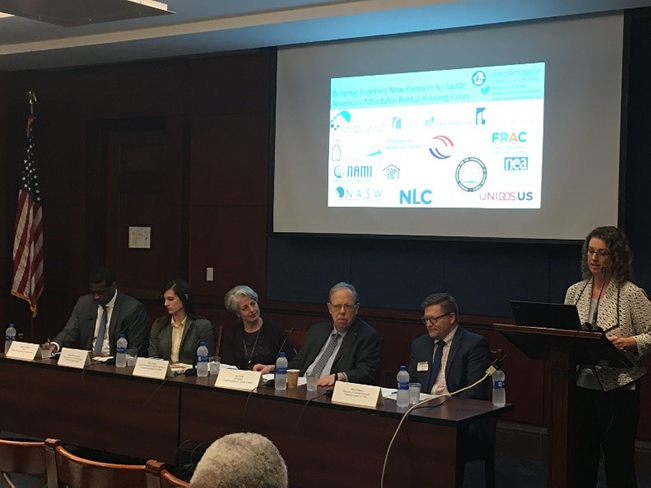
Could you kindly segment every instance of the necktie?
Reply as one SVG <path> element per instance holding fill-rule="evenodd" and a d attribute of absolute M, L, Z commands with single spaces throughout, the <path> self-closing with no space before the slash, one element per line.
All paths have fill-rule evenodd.
<path fill-rule="evenodd" d="M 107 313 L 106 309 L 102 305 L 101 310 L 101 314 L 98 333 L 95 344 L 94 351 L 95 355 L 101 355 L 104 338 L 105 334 L 107 317 Z"/>
<path fill-rule="evenodd" d="M 319 378 L 326 364 L 332 355 L 334 351 L 338 341 L 341 335 L 337 333 L 333 333 L 323 353 L 314 367 L 312 371 Z"/>
<path fill-rule="evenodd" d="M 443 350 L 445 343 L 442 339 L 438 343 L 437 342 L 438 346 L 431 364 L 430 373 L 429 383 L 427 393 L 430 393 L 435 383 L 437 378 L 440 371 Z"/>

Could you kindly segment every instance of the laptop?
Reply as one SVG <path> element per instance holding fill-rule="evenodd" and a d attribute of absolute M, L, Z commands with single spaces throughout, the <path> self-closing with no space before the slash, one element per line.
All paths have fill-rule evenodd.
<path fill-rule="evenodd" d="M 576 306 L 563 304 L 521 301 L 511 300 L 510 302 L 516 324 L 524 326 L 543 327 L 570 330 L 581 330 L 582 327 Z"/>

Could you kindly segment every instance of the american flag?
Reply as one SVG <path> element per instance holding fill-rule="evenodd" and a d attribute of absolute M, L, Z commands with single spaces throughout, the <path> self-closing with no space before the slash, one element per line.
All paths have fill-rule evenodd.
<path fill-rule="evenodd" d="M 28 146 L 23 164 L 21 185 L 18 196 L 18 203 L 16 217 L 13 256 L 14 275 L 11 293 L 16 296 L 25 300 L 29 303 L 33 318 L 37 315 L 37 302 L 44 288 L 43 257 L 43 236 L 41 194 L 36 168 L 34 151 L 35 145 L 32 124 L 35 117 L 31 116 L 28 121 L 27 135 L 28 139 Z"/>

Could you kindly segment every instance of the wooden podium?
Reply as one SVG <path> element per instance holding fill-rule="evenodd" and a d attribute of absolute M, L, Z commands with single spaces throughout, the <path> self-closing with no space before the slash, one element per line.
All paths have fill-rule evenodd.
<path fill-rule="evenodd" d="M 595 365 L 630 368 L 633 364 L 609 341 L 603 333 L 560 329 L 544 327 L 534 327 L 495 323 L 493 328 L 500 332 L 531 359 L 549 360 L 550 394 L 550 414 L 548 446 L 548 475 L 547 486 L 555 488 L 574 487 L 573 451 L 574 447 L 573 414 L 573 395 L 576 365 Z"/>

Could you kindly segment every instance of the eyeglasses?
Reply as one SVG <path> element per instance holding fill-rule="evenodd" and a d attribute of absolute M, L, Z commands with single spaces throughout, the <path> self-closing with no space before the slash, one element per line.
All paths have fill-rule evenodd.
<path fill-rule="evenodd" d="M 342 309 L 346 312 L 349 312 L 353 310 L 357 307 L 357 304 L 336 304 L 329 303 L 328 306 L 332 309 L 336 311 L 341 311 Z"/>
<path fill-rule="evenodd" d="M 596 255 L 601 258 L 606 257 L 610 254 L 608 250 L 601 249 L 597 250 L 590 248 L 587 250 L 587 254 L 590 256 Z"/>
<path fill-rule="evenodd" d="M 438 320 L 445 316 L 449 315 L 454 312 L 449 312 L 444 314 L 443 314 L 436 317 L 432 317 L 422 316 L 421 320 L 423 324 L 427 325 L 428 322 L 434 325 L 436 324 Z"/>

